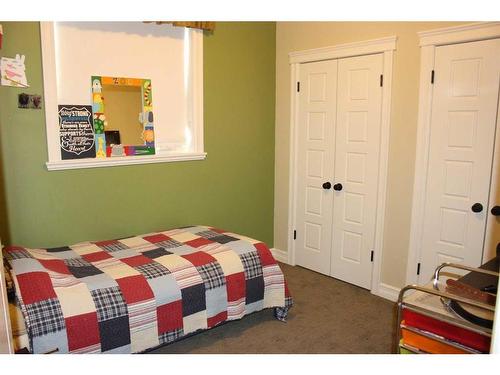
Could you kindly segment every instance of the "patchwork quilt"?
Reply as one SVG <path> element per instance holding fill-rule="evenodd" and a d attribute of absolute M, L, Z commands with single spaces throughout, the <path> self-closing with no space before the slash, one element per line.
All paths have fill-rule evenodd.
<path fill-rule="evenodd" d="M 189 333 L 213 327 L 225 321 L 239 319 L 249 313 L 267 308 L 274 308 L 276 319 L 285 320 L 292 301 L 282 272 L 265 244 L 247 237 L 206 226 L 194 226 L 117 240 L 79 243 L 73 246 L 45 249 L 32 249 L 12 246 L 4 249 L 4 254 L 11 267 L 18 301 L 24 316 L 32 353 L 44 353 L 54 351 L 61 353 L 135 353 L 174 341 Z"/>

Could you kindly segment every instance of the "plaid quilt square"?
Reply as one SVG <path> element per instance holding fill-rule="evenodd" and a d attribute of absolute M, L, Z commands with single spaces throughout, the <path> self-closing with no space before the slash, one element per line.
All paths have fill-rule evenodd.
<path fill-rule="evenodd" d="M 59 302 L 57 298 L 52 298 L 25 305 L 29 317 L 30 315 L 30 322 L 29 331 L 33 337 L 40 336 L 66 329 L 65 328 L 65 322 L 62 310 Z"/>
<path fill-rule="evenodd" d="M 206 231 L 201 231 L 197 233 L 196 234 L 201 237 L 208 239 L 212 239 L 211 238 L 220 236 L 221 234 L 216 232 L 212 230 L 204 230 Z"/>
<path fill-rule="evenodd" d="M 99 322 L 127 315 L 128 313 L 127 306 L 120 290 L 117 286 L 113 287 L 105 288 L 93 290 L 90 292 L 94 301 L 96 307 L 97 313 L 97 317 Z"/>
<path fill-rule="evenodd" d="M 220 287 L 226 284 L 225 280 L 225 276 L 223 272 L 221 267 L 218 262 L 211 263 L 196 267 L 200 275 L 204 282 L 206 290 L 208 290 Z"/>
<path fill-rule="evenodd" d="M 167 343 L 172 342 L 184 336 L 184 333 L 182 328 L 178 329 L 176 329 L 172 331 L 162 333 L 158 336 L 160 345 L 161 344 L 163 344 Z"/>
<path fill-rule="evenodd" d="M 239 255 L 242 262 L 244 268 L 245 278 L 246 280 L 255 278 L 263 275 L 262 266 L 259 256 L 257 252 L 252 252 L 248 253 L 244 253 Z"/>
<path fill-rule="evenodd" d="M 128 249 L 128 246 L 116 240 L 112 240 L 110 241 L 105 241 L 95 242 L 95 246 L 96 245 L 109 252 L 111 252 L 123 250 Z"/>
<path fill-rule="evenodd" d="M 142 253 L 144 256 L 150 258 L 148 259 L 153 259 L 166 255 L 172 254 L 173 253 L 166 250 L 163 248 L 157 248 L 155 249 L 149 250 Z"/>
<path fill-rule="evenodd" d="M 150 264 L 146 264 L 134 267 L 137 271 L 138 271 L 147 279 L 151 279 L 159 277 L 165 275 L 170 274 L 170 272 L 167 268 L 162 265 L 158 263 L 148 263 Z"/>
<path fill-rule="evenodd" d="M 165 249 L 170 249 L 182 246 L 183 244 L 180 242 L 173 239 L 169 239 L 165 240 L 155 243 L 155 245 Z"/>
<path fill-rule="evenodd" d="M 89 262 L 81 258 L 72 258 L 68 259 L 63 259 L 72 275 L 77 278 L 81 278 L 89 276 L 97 275 L 103 273 L 99 269 L 94 266 Z"/>
<path fill-rule="evenodd" d="M 21 259 L 26 258 L 33 258 L 29 252 L 25 249 L 24 248 L 12 247 L 8 247 L 5 252 L 7 260 Z"/>
<path fill-rule="evenodd" d="M 208 230 L 204 231 L 201 231 L 196 234 L 202 237 L 221 244 L 225 244 L 233 241 L 237 241 L 239 239 L 230 236 L 219 233 L 213 230 Z"/>

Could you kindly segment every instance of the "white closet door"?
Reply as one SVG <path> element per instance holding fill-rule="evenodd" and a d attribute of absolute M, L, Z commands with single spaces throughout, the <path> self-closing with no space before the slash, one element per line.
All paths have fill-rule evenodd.
<path fill-rule="evenodd" d="M 337 120 L 335 142 L 334 215 L 333 249 L 331 263 L 331 276 L 368 289 L 371 288 L 372 269 L 371 252 L 374 246 L 377 203 L 381 115 L 382 88 L 380 84 L 380 76 L 383 70 L 383 56 L 379 54 L 341 59 L 338 63 Z"/>
<path fill-rule="evenodd" d="M 500 57 L 500 39 L 437 47 L 435 54 L 435 79 L 433 93 L 430 143 L 421 257 L 421 270 L 419 282 L 424 283 L 430 279 L 435 267 L 443 262 L 463 263 L 470 266 L 477 266 L 481 265 L 486 221 L 494 144 L 499 85 Z"/>
<path fill-rule="evenodd" d="M 331 60 L 304 64 L 300 65 L 300 82 L 298 126 L 297 162 L 296 241 L 295 247 L 297 264 L 324 274 L 330 275 L 331 234 L 332 230 L 332 189 L 323 189 L 323 184 L 332 181 L 334 161 L 334 140 L 337 76 L 337 60 Z"/>

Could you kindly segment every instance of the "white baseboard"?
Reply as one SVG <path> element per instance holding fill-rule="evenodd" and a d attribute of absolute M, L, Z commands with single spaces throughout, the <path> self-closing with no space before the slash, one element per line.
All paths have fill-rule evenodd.
<path fill-rule="evenodd" d="M 396 302 L 398 299 L 400 288 L 395 287 L 387 284 L 381 283 L 380 283 L 378 287 L 378 290 L 374 291 L 372 291 L 372 293 L 386 299 Z"/>
<path fill-rule="evenodd" d="M 271 248 L 270 250 L 273 256 L 276 260 L 277 261 L 287 264 L 288 264 L 288 253 L 285 251 L 274 248 Z"/>

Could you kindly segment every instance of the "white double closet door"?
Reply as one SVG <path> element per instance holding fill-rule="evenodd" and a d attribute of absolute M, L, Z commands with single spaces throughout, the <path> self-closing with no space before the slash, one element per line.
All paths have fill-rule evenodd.
<path fill-rule="evenodd" d="M 495 133 L 499 131 L 497 124 L 500 78 L 500 39 L 481 41 L 436 47 L 434 64 L 435 78 L 433 88 L 428 165 L 421 247 L 419 261 L 421 266 L 419 282 L 424 283 L 430 280 L 436 266 L 444 262 L 462 263 L 474 267 L 489 259 L 482 259 L 484 253 L 494 255 L 496 245 L 500 239 L 500 223 L 490 210 L 498 204 L 500 183 L 492 180 L 492 176 L 499 176 L 498 171 L 492 170 L 495 142 Z M 491 249 L 483 249 L 486 243 Z M 485 233 L 488 221 L 489 232 Z"/>
<path fill-rule="evenodd" d="M 300 64 L 300 84 L 298 116 L 296 201 L 295 225 L 296 229 L 295 258 L 297 264 L 313 270 L 365 288 L 371 289 L 372 269 L 371 253 L 374 247 L 378 189 L 382 92 L 381 75 L 383 68 L 383 54 L 370 55 Z"/>

